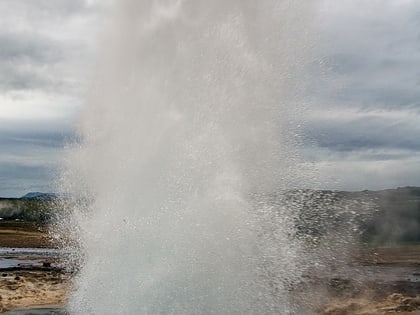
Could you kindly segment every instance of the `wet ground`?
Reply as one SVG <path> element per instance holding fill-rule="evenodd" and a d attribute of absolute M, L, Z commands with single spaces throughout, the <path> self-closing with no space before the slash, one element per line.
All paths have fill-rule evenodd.
<path fill-rule="evenodd" d="M 48 227 L 44 224 L 29 222 L 25 222 L 17 220 L 13 221 L 8 221 L 0 220 L 0 247 L 15 248 L 52 248 L 56 246 L 51 240 L 48 235 L 47 232 Z"/>
<path fill-rule="evenodd" d="M 392 314 L 409 315 L 420 314 L 420 245 L 389 245 L 380 247 L 366 247 L 355 250 L 352 258 L 348 264 L 337 270 L 332 271 L 328 274 L 320 274 L 319 283 L 326 282 L 326 299 L 318 310 L 319 314 L 328 315 L 379 315 Z"/>
<path fill-rule="evenodd" d="M 323 269 L 307 276 L 304 280 L 303 290 L 293 293 L 300 304 L 304 299 L 308 305 L 312 305 L 316 314 L 325 315 L 383 315 L 388 314 L 411 315 L 420 315 L 420 245 L 394 245 L 381 247 L 357 247 L 347 264 Z M 45 232 L 47 227 L 23 222 L 0 222 L 0 311 L 10 315 L 47 314 L 65 314 L 62 308 L 66 303 L 68 294 L 72 286 L 72 273 L 64 268 L 62 263 L 65 252 L 54 247 Z"/>
<path fill-rule="evenodd" d="M 56 248 L 46 233 L 47 229 L 45 225 L 19 221 L 0 221 L 0 312 L 4 312 L 19 309 L 36 308 L 50 306 L 52 307 L 61 306 L 66 303 L 72 275 L 63 268 L 62 260 L 67 254 L 63 251 Z M 42 310 L 38 309 L 36 312 L 26 313 L 6 313 L 9 314 L 48 314 L 47 310 Z"/>
<path fill-rule="evenodd" d="M 61 253 L 53 249 L 40 249 L 0 248 L 0 312 L 22 308 L 45 306 L 60 306 L 67 302 L 66 296 L 70 286 L 71 274 L 62 268 L 58 256 Z"/>
<path fill-rule="evenodd" d="M 8 311 L 2 314 L 9 315 L 68 315 L 68 314 L 64 309 L 58 308 L 40 308 L 38 309 L 22 310 Z"/>

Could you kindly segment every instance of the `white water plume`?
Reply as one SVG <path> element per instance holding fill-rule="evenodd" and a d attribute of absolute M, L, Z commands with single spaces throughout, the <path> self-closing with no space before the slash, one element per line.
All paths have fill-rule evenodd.
<path fill-rule="evenodd" d="M 89 206 L 73 209 L 72 217 L 84 259 L 69 306 L 73 314 L 297 314 L 297 306 L 288 302 L 287 285 L 300 277 L 300 247 L 293 237 L 293 209 L 280 209 L 270 202 L 270 193 L 296 187 L 308 176 L 300 171 L 297 138 L 299 115 L 304 106 L 302 77 L 311 45 L 311 22 L 315 13 L 313 1 L 271 0 L 252 1 L 248 0 L 123 0 L 115 5 L 115 21 L 105 41 L 96 80 L 80 120 L 80 147 L 69 152 L 69 166 L 63 176 L 63 187 L 73 193 L 83 191 Z"/>

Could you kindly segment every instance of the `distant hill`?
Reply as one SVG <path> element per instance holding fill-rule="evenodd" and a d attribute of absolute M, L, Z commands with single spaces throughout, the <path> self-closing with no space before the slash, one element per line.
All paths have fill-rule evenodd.
<path fill-rule="evenodd" d="M 56 199 L 60 196 L 58 194 L 52 193 L 33 192 L 30 192 L 26 194 L 23 196 L 19 198 L 22 199 L 28 199 L 45 200 L 51 200 Z"/>
<path fill-rule="evenodd" d="M 420 187 L 401 187 L 401 188 L 372 191 L 367 190 L 355 192 L 323 190 L 294 190 L 273 194 L 271 200 L 274 209 L 287 215 L 294 215 L 297 237 L 308 237 L 308 240 L 321 239 L 326 235 L 337 236 L 344 238 L 351 234 L 359 235 L 361 241 L 370 243 L 409 242 L 420 242 Z M 62 211 L 63 201 L 73 199 L 53 193 L 31 192 L 19 198 L 0 198 L 0 220 L 50 221 L 58 212 Z M 294 209 L 292 214 L 286 209 Z"/>
<path fill-rule="evenodd" d="M 17 220 L 30 221 L 43 222 L 51 220 L 51 219 L 57 211 L 60 199 L 57 194 L 51 193 L 33 192 L 26 194 L 20 198 L 0 198 L 0 220 Z"/>
<path fill-rule="evenodd" d="M 402 188 L 382 190 L 381 191 L 365 192 L 371 198 L 377 207 L 371 219 L 365 223 L 365 229 L 364 236 L 367 241 L 379 243 L 398 242 L 420 242 L 420 187 L 402 187 Z"/>
<path fill-rule="evenodd" d="M 409 242 L 420 242 L 420 187 L 400 187 L 400 188 L 375 191 L 368 190 L 355 192 L 322 190 L 292 191 L 286 193 L 285 202 L 301 204 L 300 211 L 296 219 L 296 225 L 300 234 L 318 237 L 328 234 L 343 237 L 352 237 L 358 235 L 363 242 L 379 244 Z"/>

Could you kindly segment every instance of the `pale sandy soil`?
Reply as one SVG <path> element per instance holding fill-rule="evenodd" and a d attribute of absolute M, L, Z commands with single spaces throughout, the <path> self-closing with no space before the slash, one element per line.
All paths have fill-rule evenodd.
<path fill-rule="evenodd" d="M 47 248 L 54 247 L 55 244 L 51 243 L 46 233 L 47 229 L 46 225 L 29 222 L 15 221 L 0 221 L 0 247 L 31 248 Z"/>
<path fill-rule="evenodd" d="M 420 315 L 420 246 L 396 246 L 380 248 L 367 248 L 357 252 L 353 260 L 357 265 L 353 271 L 350 269 L 349 274 L 328 275 L 318 275 L 311 279 L 312 283 L 299 293 L 291 292 L 298 301 L 302 296 L 309 304 L 317 304 L 316 313 L 322 315 L 387 315 L 391 314 L 406 315 Z M 27 267 L 17 267 L 0 269 L 0 312 L 17 309 L 24 309 L 38 307 L 59 307 L 66 304 L 68 294 L 72 286 L 71 274 L 67 273 L 51 260 L 51 265 Z M 32 247 L 36 248 L 53 247 L 45 233 L 46 228 L 42 226 L 20 222 L 0 222 L 0 247 Z"/>
<path fill-rule="evenodd" d="M 420 246 L 416 245 L 393 246 L 370 248 L 364 248 L 355 253 L 353 262 L 356 266 L 353 273 L 340 277 L 341 283 L 346 284 L 340 288 L 329 289 L 329 297 L 324 304 L 318 311 L 321 315 L 387 315 L 391 314 L 408 315 L 420 315 Z"/>
<path fill-rule="evenodd" d="M 380 300 L 369 298 L 369 293 L 367 297 L 350 298 L 344 299 L 336 298 L 329 301 L 320 313 L 324 315 L 387 315 L 391 314 L 408 315 L 420 315 L 420 297 L 409 297 L 395 293 L 388 296 L 387 298 Z"/>
<path fill-rule="evenodd" d="M 46 262 L 47 266 L 15 266 L 11 268 L 0 268 L 0 312 L 17 309 L 23 309 L 44 306 L 62 306 L 66 303 L 71 281 L 71 275 L 56 265 L 56 259 L 50 258 L 40 260 Z M 0 247 L 15 248 L 17 252 L 19 248 L 54 248 L 46 233 L 47 226 L 28 222 L 10 221 L 0 221 Z M 18 255 L 14 256 L 12 252 L 1 258 L 12 259 L 18 259 L 23 262 L 34 258 L 29 255 L 27 256 Z"/>
<path fill-rule="evenodd" d="M 70 285 L 70 276 L 62 272 L 43 270 L 17 270 L 7 272 L 3 271 L 0 275 L 0 312 L 14 309 L 29 308 L 41 306 L 61 306 L 65 304 L 67 300 L 67 295 Z"/>

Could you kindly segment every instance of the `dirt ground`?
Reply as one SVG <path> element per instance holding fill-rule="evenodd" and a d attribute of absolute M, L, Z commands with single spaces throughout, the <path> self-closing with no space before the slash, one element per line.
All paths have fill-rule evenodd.
<path fill-rule="evenodd" d="M 347 273 L 325 274 L 311 279 L 310 284 L 301 293 L 309 303 L 316 304 L 315 310 L 318 315 L 387 315 L 391 314 L 408 315 L 420 315 L 420 245 L 400 246 L 374 247 L 360 248 L 354 252 L 353 259 L 346 268 Z M 9 310 L 44 306 L 52 307 L 65 305 L 72 286 L 72 273 L 65 270 L 57 257 L 38 257 L 37 263 L 29 266 L 24 264 L 0 269 L 0 313 Z M 53 248 L 58 247 L 48 238 L 46 226 L 32 223 L 16 221 L 0 221 L 0 247 L 15 248 L 17 252 L 19 248 Z M 14 259 L 31 260 L 32 256 L 24 256 L 11 253 L 0 253 L 0 259 L 11 261 Z M 299 294 L 292 293 L 299 300 Z"/>
<path fill-rule="evenodd" d="M 46 225 L 31 222 L 13 221 L 0 221 L 0 248 L 10 248 L 10 251 L 0 253 L 0 260 L 3 265 L 6 263 L 7 267 L 0 267 L 0 312 L 16 309 L 20 309 L 44 306 L 61 306 L 65 304 L 67 300 L 67 296 L 71 283 L 71 274 L 64 269 L 57 257 L 43 256 L 39 254 L 23 254 L 18 249 L 35 248 L 55 248 L 57 244 L 53 244 L 48 236 Z M 10 263 L 16 261 L 16 266 Z M 25 264 L 25 262 L 31 262 L 31 264 Z"/>
<path fill-rule="evenodd" d="M 31 222 L 13 221 L 5 221 L 1 220 L 0 223 L 0 247 L 30 248 L 50 248 L 56 246 L 50 240 L 47 234 L 47 226 L 44 224 L 35 223 Z"/>
<path fill-rule="evenodd" d="M 360 248 L 354 252 L 352 264 L 354 272 L 330 279 L 326 302 L 317 311 L 323 315 L 384 315 L 389 314 L 412 315 L 420 315 L 420 245 L 390 245 L 382 247 L 370 247 Z M 350 266 L 347 270 L 352 270 Z"/>
<path fill-rule="evenodd" d="M 29 270 L 14 270 L 2 271 L 0 282 L 0 312 L 16 309 L 32 308 L 42 306 L 47 306 L 52 307 L 65 305 L 67 299 L 67 295 L 70 285 L 70 275 L 59 270 L 55 270 L 50 268 L 38 269 L 34 268 Z"/>

